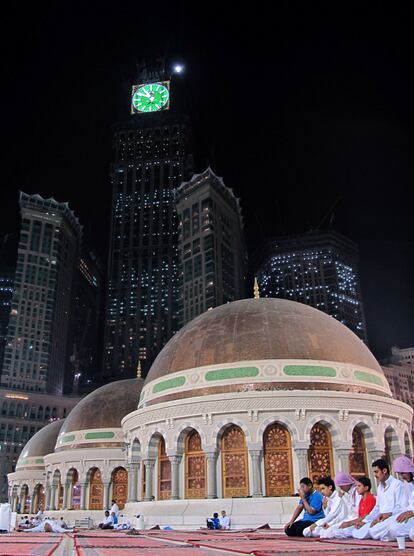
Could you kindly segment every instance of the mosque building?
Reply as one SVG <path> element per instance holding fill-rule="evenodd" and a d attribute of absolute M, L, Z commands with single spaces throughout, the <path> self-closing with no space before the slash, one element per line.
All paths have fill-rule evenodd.
<path fill-rule="evenodd" d="M 259 298 L 257 290 L 255 298 L 228 303 L 203 313 L 176 333 L 157 356 L 144 382 L 141 378 L 117 381 L 101 387 L 81 400 L 64 421 L 48 425 L 33 437 L 22 452 L 15 472 L 8 476 L 11 503 L 35 511 L 43 502 L 48 510 L 71 511 L 72 516 L 100 516 L 113 497 L 118 500 L 124 520 L 142 514 L 147 526 L 157 524 L 177 527 L 197 527 L 204 524 L 206 516 L 223 508 L 230 512 L 234 526 L 251 526 L 266 522 L 279 526 L 287 520 L 297 502 L 295 498 L 300 477 L 309 476 L 314 479 L 340 471 L 350 471 L 354 476 L 371 475 L 371 461 L 385 455 L 390 461 L 402 454 L 413 456 L 411 434 L 412 409 L 405 403 L 395 400 L 379 364 L 364 343 L 351 331 L 332 317 L 310 306 L 283 299 Z"/>

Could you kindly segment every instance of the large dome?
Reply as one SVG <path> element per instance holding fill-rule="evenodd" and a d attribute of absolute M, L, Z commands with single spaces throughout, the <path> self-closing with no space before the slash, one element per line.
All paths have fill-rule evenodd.
<path fill-rule="evenodd" d="M 364 343 L 349 329 L 331 316 L 307 305 L 288 300 L 271 298 L 247 299 L 226 304 L 206 312 L 190 322 L 169 341 L 154 362 L 147 376 L 146 383 L 174 372 L 191 368 L 247 360 L 262 359 L 308 359 L 348 363 L 371 368 L 382 372 L 378 363 Z"/>
<path fill-rule="evenodd" d="M 331 390 L 391 396 L 389 386 L 377 361 L 363 342 L 345 326 L 330 316 L 310 306 L 283 299 L 263 298 L 242 300 L 226 304 L 208 311 L 191 321 L 170 340 L 156 358 L 147 376 L 140 400 L 139 407 L 186 398 L 209 395 L 222 395 L 232 392 L 290 390 Z"/>
<path fill-rule="evenodd" d="M 27 443 L 23 449 L 16 465 L 16 469 L 23 467 L 36 467 L 45 465 L 43 457 L 48 454 L 53 453 L 58 435 L 65 420 L 59 420 L 50 423 L 37 432 Z"/>
<path fill-rule="evenodd" d="M 97 447 L 98 443 L 101 447 L 108 447 L 119 443 L 116 438 L 117 434 L 113 429 L 121 429 L 121 421 L 126 414 L 136 410 L 143 384 L 143 380 L 138 378 L 115 381 L 103 386 L 90 393 L 77 404 L 66 419 L 64 425 L 61 430 L 56 448 L 57 450 L 70 449 L 77 447 Z"/>

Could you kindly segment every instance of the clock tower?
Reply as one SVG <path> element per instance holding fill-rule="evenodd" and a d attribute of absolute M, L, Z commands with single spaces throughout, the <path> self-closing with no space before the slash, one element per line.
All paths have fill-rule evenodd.
<path fill-rule="evenodd" d="M 139 70 L 124 105 L 125 117 L 115 124 L 113 138 L 114 158 L 110 173 L 113 190 L 104 347 L 104 373 L 106 377 L 128 378 L 134 376 L 138 360 L 145 374 L 157 354 L 178 328 L 178 309 L 179 291 L 177 218 L 174 199 L 175 190 L 190 175 L 192 164 L 192 143 L 189 119 L 180 108 L 180 96 L 174 78 L 159 64 L 146 65 Z"/>

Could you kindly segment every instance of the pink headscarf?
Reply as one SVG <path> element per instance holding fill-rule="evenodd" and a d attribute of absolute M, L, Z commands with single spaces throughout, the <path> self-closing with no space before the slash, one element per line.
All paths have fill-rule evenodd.
<path fill-rule="evenodd" d="M 408 457 L 403 455 L 396 458 L 393 463 L 393 471 L 397 473 L 413 473 L 414 475 L 414 464 L 412 460 Z"/>
<path fill-rule="evenodd" d="M 349 474 L 344 472 L 339 472 L 334 476 L 334 481 L 337 486 L 352 485 L 356 483 L 355 479 Z"/>

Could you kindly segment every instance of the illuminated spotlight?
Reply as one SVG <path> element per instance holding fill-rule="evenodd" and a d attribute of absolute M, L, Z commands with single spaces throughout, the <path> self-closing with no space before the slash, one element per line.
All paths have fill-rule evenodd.
<path fill-rule="evenodd" d="M 181 64 L 175 64 L 173 67 L 174 74 L 175 73 L 179 74 L 182 73 L 184 70 L 184 66 Z"/>

